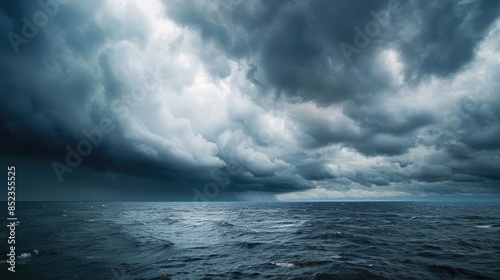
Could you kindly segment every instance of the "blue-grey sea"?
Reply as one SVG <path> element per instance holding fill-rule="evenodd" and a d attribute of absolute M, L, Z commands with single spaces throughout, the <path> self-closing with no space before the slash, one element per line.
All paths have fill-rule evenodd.
<path fill-rule="evenodd" d="M 16 208 L 19 223 L 16 228 L 16 273 L 8 272 L 6 232 L 1 236 L 0 279 L 267 279 L 500 279 L 500 202 L 291 202 L 251 203 L 221 202 L 207 203 L 137 202 L 19 202 Z M 1 207 L 7 209 L 4 202 Z"/>

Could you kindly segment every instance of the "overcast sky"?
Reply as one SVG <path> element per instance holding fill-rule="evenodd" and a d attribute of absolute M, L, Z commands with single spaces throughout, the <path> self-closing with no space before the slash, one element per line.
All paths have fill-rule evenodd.
<path fill-rule="evenodd" d="M 16 165 L 18 199 L 38 200 L 59 199 L 219 200 L 224 199 L 292 200 L 313 199 L 387 199 L 466 195 L 498 195 L 500 191 L 500 0 L 425 1 L 217 1 L 76 1 L 0 1 L 0 129 L 2 166 Z"/>

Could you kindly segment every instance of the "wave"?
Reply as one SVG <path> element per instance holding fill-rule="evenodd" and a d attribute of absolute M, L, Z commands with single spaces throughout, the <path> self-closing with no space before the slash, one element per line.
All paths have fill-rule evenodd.
<path fill-rule="evenodd" d="M 265 243 L 259 242 L 255 242 L 239 241 L 241 242 L 236 242 L 235 245 L 237 247 L 248 249 L 252 249 L 259 246 L 264 245 L 265 245 Z"/>
<path fill-rule="evenodd" d="M 178 222 L 178 220 L 168 217 L 166 217 L 161 220 L 161 221 L 166 223 L 169 224 L 174 224 Z"/>
<path fill-rule="evenodd" d="M 312 236 L 311 239 L 315 239 L 324 240 L 333 239 L 341 237 L 343 237 L 343 236 L 342 232 L 338 231 L 337 232 L 333 232 L 323 233 L 317 234 Z"/>
<path fill-rule="evenodd" d="M 286 262 L 272 262 L 271 264 L 281 267 L 286 267 L 288 268 L 295 267 L 295 264 Z"/>
<path fill-rule="evenodd" d="M 235 227 L 236 225 L 226 221 L 222 220 L 218 221 L 215 221 L 215 224 L 222 227 Z"/>
<path fill-rule="evenodd" d="M 160 252 L 165 250 L 170 249 L 175 245 L 174 243 L 169 241 L 157 239 L 153 240 L 139 241 L 137 241 L 135 245 L 135 248 L 147 248 L 145 247 L 152 248 Z"/>
<path fill-rule="evenodd" d="M 486 218 L 481 216 L 475 215 L 471 215 L 462 217 L 463 219 L 476 220 L 482 219 Z"/>
<path fill-rule="evenodd" d="M 443 276 L 450 276 L 454 278 L 461 277 L 466 277 L 472 279 L 492 279 L 478 272 L 462 268 L 459 268 L 446 265 L 430 265 L 426 268 L 432 272 Z"/>
<path fill-rule="evenodd" d="M 341 272 L 337 274 L 321 273 L 316 273 L 313 277 L 312 279 L 319 280 L 326 280 L 347 279 L 366 279 L 375 280 L 390 279 L 380 275 L 370 272 L 367 270 L 357 269 L 359 270 L 353 271 Z"/>
<path fill-rule="evenodd" d="M 117 267 L 125 269 L 130 279 L 368 279 L 480 279 L 499 275 L 500 238 L 496 231 L 500 226 L 500 214 L 500 207 L 487 208 L 445 207 L 423 204 L 420 209 L 388 208 L 383 204 L 345 204 L 340 215 L 335 209 L 339 204 L 311 204 L 310 209 L 299 203 L 281 204 L 275 206 L 244 204 L 207 204 L 210 208 L 191 209 L 190 205 L 172 204 L 160 208 L 150 204 L 108 204 L 106 208 L 101 208 L 101 203 L 95 204 L 93 212 L 89 211 L 89 204 L 66 204 L 49 204 L 48 209 L 26 208 L 24 221 L 29 222 L 32 231 L 19 231 L 17 236 L 23 243 L 24 249 L 19 248 L 16 263 L 23 264 L 22 270 L 38 277 L 25 279 L 67 279 L 76 274 L 81 279 L 114 279 L 108 270 Z M 55 216 L 68 215 L 64 230 L 46 211 L 53 211 Z M 4 254 L 0 268 L 7 267 Z M 383 221 L 400 222 L 400 225 L 388 224 Z M 375 214 L 371 215 L 367 208 L 374 209 Z M 98 215 L 104 209 L 107 215 Z M 62 209 L 70 209 L 65 214 Z"/>
<path fill-rule="evenodd" d="M 430 244 L 425 244 L 423 245 L 425 248 L 437 250 L 442 250 L 443 248 L 439 246 Z"/>
<path fill-rule="evenodd" d="M 305 223 L 309 221 L 307 220 L 297 220 L 293 221 L 279 221 L 275 222 L 276 226 L 290 227 L 293 226 L 301 226 Z"/>
<path fill-rule="evenodd" d="M 36 250 L 30 251 L 32 252 L 27 252 L 23 253 L 18 256 L 17 257 L 17 258 L 24 259 L 29 258 L 33 255 L 37 255 L 39 254 L 38 250 L 34 249 Z"/>

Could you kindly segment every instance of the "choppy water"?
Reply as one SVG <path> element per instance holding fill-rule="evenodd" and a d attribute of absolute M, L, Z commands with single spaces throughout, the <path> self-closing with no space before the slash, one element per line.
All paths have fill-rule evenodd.
<path fill-rule="evenodd" d="M 29 203 L 18 203 L 17 252 L 18 256 L 15 277 L 8 273 L 4 257 L 0 257 L 0 279 L 496 279 L 500 279 L 500 203 L 380 202 L 271 203 L 131 203 L 93 202 Z M 6 250 L 6 239 L 2 236 L 2 256 Z"/>

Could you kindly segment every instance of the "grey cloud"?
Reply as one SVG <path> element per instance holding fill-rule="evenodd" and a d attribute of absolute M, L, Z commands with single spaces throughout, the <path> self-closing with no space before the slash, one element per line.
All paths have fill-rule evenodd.
<path fill-rule="evenodd" d="M 295 1 L 266 1 L 240 2 L 216 8 L 208 8 L 208 3 L 197 1 L 164 1 L 171 17 L 182 24 L 199 30 L 204 39 L 216 45 L 232 57 L 249 59 L 255 63 L 251 77 L 255 77 L 255 72 L 259 73 L 258 84 L 269 84 L 290 97 L 322 103 L 340 102 L 349 100 L 366 102 L 369 96 L 385 89 L 389 80 L 377 65 L 376 56 L 382 48 L 397 48 L 406 64 L 405 79 L 417 81 L 423 76 L 434 75 L 444 76 L 456 73 L 473 58 L 473 52 L 497 17 L 500 6 L 497 1 L 474 1 L 465 5 L 455 1 L 438 1 L 432 2 L 406 1 L 397 6 L 398 13 L 391 14 L 389 26 L 382 28 L 371 44 L 356 55 L 352 64 L 347 64 L 338 45 L 343 42 L 354 45 L 355 27 L 363 29 L 368 22 L 375 20 L 373 14 L 388 9 L 392 1 L 349 2 L 315 1 L 311 2 Z"/>
<path fill-rule="evenodd" d="M 439 76 L 445 76 L 452 75 L 460 70 L 472 60 L 478 43 L 483 39 L 492 23 L 497 19 L 500 11 L 500 4 L 496 1 L 472 1 L 466 4 L 455 1 L 435 1 L 431 4 L 427 2 L 413 1 L 408 8 L 412 15 L 410 19 L 416 30 L 409 35 L 402 33 L 410 38 L 401 42 L 401 49 L 407 66 L 406 75 L 410 80 L 429 75 L 435 74 Z"/>
<path fill-rule="evenodd" d="M 21 44 L 16 55 L 8 39 L 0 42 L 0 131 L 2 156 L 23 165 L 54 190 L 62 189 L 55 176 L 48 177 L 51 161 L 64 161 L 68 146 L 75 148 L 85 137 L 81 131 L 96 129 L 104 118 L 115 127 L 71 175 L 63 185 L 74 185 L 84 195 L 85 184 L 95 184 L 88 193 L 120 192 L 119 184 L 133 196 L 148 198 L 148 194 L 140 195 L 140 183 L 156 198 L 191 199 L 193 189 L 213 180 L 212 172 L 223 172 L 232 166 L 237 168 L 227 175 L 228 186 L 222 190 L 219 199 L 232 199 L 245 192 L 283 193 L 313 190 L 318 187 L 341 191 L 352 189 L 402 191 L 409 194 L 498 192 L 499 168 L 500 104 L 497 85 L 488 85 L 488 93 L 478 93 L 465 86 L 471 83 L 468 68 L 478 69 L 477 77 L 498 73 L 498 62 L 480 62 L 478 52 L 500 14 L 499 1 L 435 2 L 402 1 L 400 12 L 391 14 L 389 23 L 364 47 L 346 59 L 338 45 L 345 43 L 355 46 L 356 26 L 364 30 L 368 22 L 376 20 L 372 12 L 387 10 L 390 0 L 341 2 L 327 1 L 239 1 L 214 3 L 205 1 L 163 1 L 166 14 L 144 15 L 139 10 L 108 6 L 106 1 L 72 2 L 66 5 L 26 44 Z M 24 16 L 29 17 L 40 9 L 36 4 L 24 2 L 0 3 L 1 33 L 21 32 Z M 145 76 L 159 87 L 145 92 L 136 92 Z M 149 19 L 165 18 L 162 27 L 150 25 Z M 147 67 L 160 70 L 160 76 L 149 76 Z M 464 80 L 464 85 L 451 87 L 455 80 Z M 137 93 L 148 95 L 137 102 Z M 438 92 L 450 87 L 451 93 Z M 490 46 L 486 49 L 493 53 L 497 50 Z"/>

